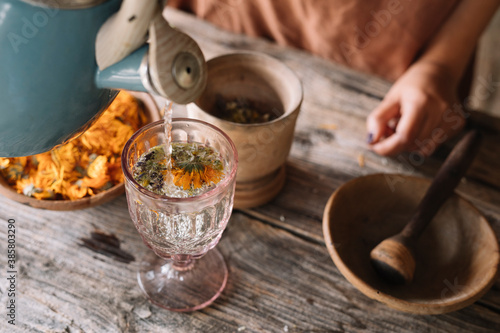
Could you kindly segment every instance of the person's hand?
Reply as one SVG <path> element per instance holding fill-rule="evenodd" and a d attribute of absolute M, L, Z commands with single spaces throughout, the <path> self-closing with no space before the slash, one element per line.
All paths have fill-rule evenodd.
<path fill-rule="evenodd" d="M 374 109 L 367 119 L 368 141 L 374 151 L 381 155 L 393 155 L 406 151 L 415 151 L 425 156 L 430 156 L 439 145 L 455 135 L 462 129 L 465 123 L 464 113 L 458 100 L 456 92 L 458 83 L 457 79 L 447 73 L 445 67 L 429 63 L 417 62 L 408 69 L 394 84 L 378 107 Z"/>

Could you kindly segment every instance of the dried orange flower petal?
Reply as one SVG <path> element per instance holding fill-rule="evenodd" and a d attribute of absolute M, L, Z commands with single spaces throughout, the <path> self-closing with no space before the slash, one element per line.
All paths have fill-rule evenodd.
<path fill-rule="evenodd" d="M 131 95 L 122 90 L 101 116 L 87 131 L 77 138 L 48 152 L 28 157 L 10 158 L 0 158 L 0 171 L 8 182 L 12 186 L 20 193 L 40 199 L 64 199 L 75 200 L 87 196 L 92 196 L 110 187 L 123 182 L 123 174 L 121 170 L 120 155 L 124 145 L 131 135 L 147 121 L 142 105 Z"/>

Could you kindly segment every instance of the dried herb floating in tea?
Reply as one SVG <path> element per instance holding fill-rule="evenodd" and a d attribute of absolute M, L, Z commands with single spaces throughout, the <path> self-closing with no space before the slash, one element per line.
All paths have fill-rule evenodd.
<path fill-rule="evenodd" d="M 278 118 L 281 114 L 278 110 L 274 109 L 263 103 L 259 103 L 240 97 L 233 99 L 227 99 L 219 95 L 216 96 L 215 111 L 215 116 L 222 119 L 233 122 L 243 124 L 254 124 L 267 122 Z"/>
<path fill-rule="evenodd" d="M 224 166 L 218 153 L 213 148 L 197 143 L 172 143 L 172 153 L 171 157 L 173 182 L 175 189 L 169 188 L 166 183 L 168 172 L 166 164 L 164 147 L 160 145 L 152 148 L 147 152 L 142 155 L 136 163 L 133 170 L 133 177 L 139 184 L 148 190 L 157 194 L 172 196 L 194 196 L 202 193 L 211 188 L 222 180 L 224 173 Z"/>

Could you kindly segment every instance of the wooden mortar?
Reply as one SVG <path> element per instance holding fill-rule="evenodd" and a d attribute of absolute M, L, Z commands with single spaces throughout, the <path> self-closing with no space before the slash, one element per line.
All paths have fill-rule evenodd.
<path fill-rule="evenodd" d="M 238 53 L 220 56 L 207 61 L 207 70 L 208 76 L 207 85 L 201 96 L 193 103 L 187 105 L 188 116 L 206 121 L 222 129 L 235 143 L 239 157 L 238 173 L 236 177 L 235 208 L 247 208 L 261 205 L 273 199 L 282 188 L 285 182 L 285 171 L 284 166 L 292 144 L 296 120 L 299 113 L 303 95 L 302 85 L 299 79 L 291 69 L 278 60 L 267 55 L 256 53 Z M 264 123 L 254 124 L 240 124 L 224 120 L 214 116 L 217 96 L 221 96 L 227 100 L 241 98 L 267 105 L 282 114 L 276 119 Z"/>

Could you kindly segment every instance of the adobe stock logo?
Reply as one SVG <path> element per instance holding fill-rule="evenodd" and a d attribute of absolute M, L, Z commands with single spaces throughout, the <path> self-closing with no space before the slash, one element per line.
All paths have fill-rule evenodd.
<path fill-rule="evenodd" d="M 370 15 L 372 19 L 367 22 L 363 27 L 355 26 L 353 37 L 350 43 L 344 41 L 340 43 L 339 47 L 347 63 L 350 64 L 352 60 L 352 56 L 356 53 L 366 48 L 371 43 L 372 39 L 377 38 L 389 25 L 395 16 L 399 15 L 404 9 L 404 2 L 411 2 L 411 0 L 391 0 L 387 2 L 386 7 L 377 11 L 370 11 Z"/>
<path fill-rule="evenodd" d="M 461 294 L 466 287 L 466 286 L 459 284 L 458 279 L 458 277 L 455 277 L 453 282 L 452 282 L 447 279 L 446 279 L 442 282 L 446 285 L 445 289 L 444 287 L 441 293 L 441 297 L 442 299 L 451 297 L 455 295 Z"/>
<path fill-rule="evenodd" d="M 50 19 L 54 17 L 59 11 L 57 3 L 53 1 L 56 6 L 52 8 L 50 7 L 40 7 L 40 10 L 36 12 L 30 17 L 22 17 L 21 19 L 22 23 L 18 31 L 12 31 L 7 34 L 7 38 L 9 41 L 15 53 L 19 53 L 22 46 L 29 43 L 29 41 L 36 37 L 41 29 L 45 27 L 49 23 Z"/>

